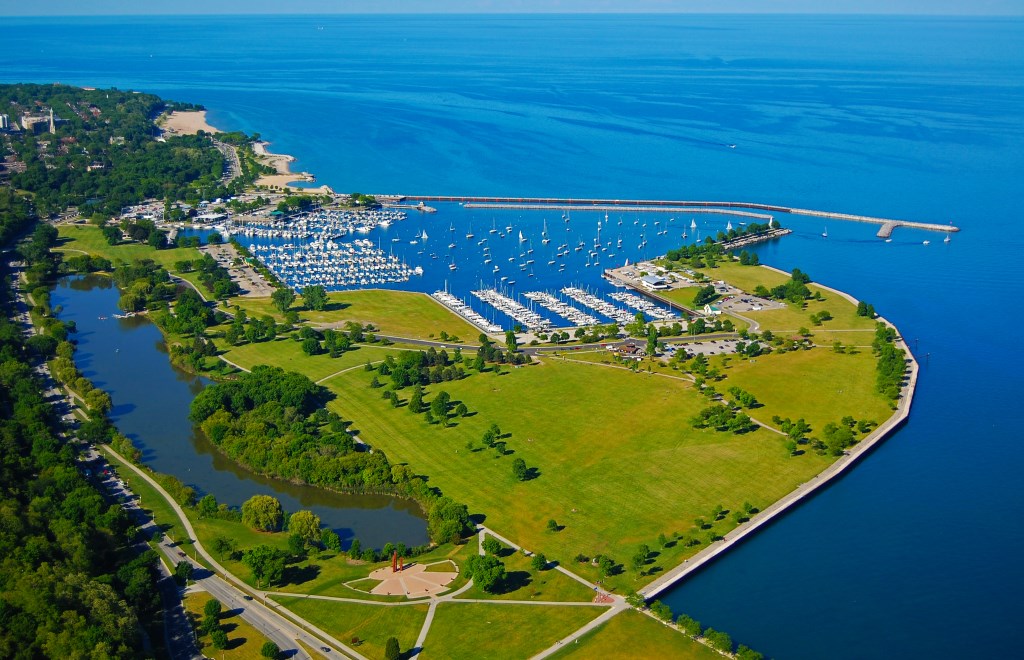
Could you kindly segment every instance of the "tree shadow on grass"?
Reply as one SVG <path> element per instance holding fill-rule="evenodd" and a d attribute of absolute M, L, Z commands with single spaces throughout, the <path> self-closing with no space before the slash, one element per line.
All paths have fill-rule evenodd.
<path fill-rule="evenodd" d="M 542 474 L 538 468 L 534 467 L 529 467 L 523 480 L 524 481 L 530 481 L 539 478 Z M 565 527 L 559 524 L 559 531 Z"/>
<path fill-rule="evenodd" d="M 505 594 L 514 592 L 524 588 L 530 585 L 532 581 L 532 577 L 529 572 L 523 571 L 511 571 L 506 574 L 504 579 L 501 583 L 496 593 Z"/>
<path fill-rule="evenodd" d="M 297 566 L 290 566 L 285 568 L 281 581 L 282 585 L 287 585 L 291 584 L 298 585 L 308 582 L 318 577 L 320 573 L 320 566 L 316 565 L 308 565 L 303 567 Z"/>
<path fill-rule="evenodd" d="M 229 641 L 225 649 L 226 650 L 232 650 L 237 648 L 245 644 L 248 640 L 244 637 L 238 637 L 233 639 L 229 639 Z"/>

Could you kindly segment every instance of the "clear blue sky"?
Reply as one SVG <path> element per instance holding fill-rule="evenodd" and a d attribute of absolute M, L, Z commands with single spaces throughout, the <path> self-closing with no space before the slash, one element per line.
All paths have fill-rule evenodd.
<path fill-rule="evenodd" d="M 585 13 L 618 12 L 765 13 L 925 14 L 933 15 L 1024 15 L 1024 0 L 302 0 L 298 2 L 291 0 L 45 0 L 41 3 L 22 0 L 0 0 L 0 15 L 28 16 L 160 14 L 273 14 L 394 13 Z"/>

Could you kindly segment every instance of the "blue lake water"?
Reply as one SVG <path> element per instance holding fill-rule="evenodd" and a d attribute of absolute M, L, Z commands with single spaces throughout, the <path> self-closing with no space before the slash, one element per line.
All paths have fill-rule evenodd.
<path fill-rule="evenodd" d="M 5 20 L 0 31 L 5 50 L 0 79 L 133 88 L 207 105 L 214 126 L 260 133 L 335 190 L 384 193 L 747 200 L 960 225 L 965 230 L 943 245 L 941 235 L 898 229 L 888 245 L 874 238 L 874 226 L 830 223 L 825 241 L 820 220 L 780 217 L 797 234 L 758 249 L 763 262 L 782 268 L 800 267 L 816 279 L 869 301 L 904 332 L 923 367 L 911 420 L 850 474 L 668 595 L 672 607 L 779 658 L 982 657 L 1011 653 L 1024 639 L 1017 596 L 1024 587 L 1024 490 L 1020 487 L 1024 450 L 1013 412 L 1020 384 L 1021 234 L 1018 221 L 1024 152 L 1024 22 L 1018 19 L 717 16 L 589 16 L 583 17 L 347 16 L 324 17 Z M 429 223 L 444 255 L 449 225 L 464 234 L 471 217 L 477 236 L 490 225 L 490 215 L 453 208 L 409 223 Z"/>

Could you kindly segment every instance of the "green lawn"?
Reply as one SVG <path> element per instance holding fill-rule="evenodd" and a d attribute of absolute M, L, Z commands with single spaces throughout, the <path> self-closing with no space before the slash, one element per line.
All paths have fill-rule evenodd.
<path fill-rule="evenodd" d="M 634 610 L 626 610 L 598 628 L 551 656 L 558 659 L 579 658 L 631 659 L 638 658 L 671 658 L 681 660 L 720 660 L 723 656 L 706 646 Z"/>
<path fill-rule="evenodd" d="M 198 639 L 201 649 L 207 656 L 225 660 L 265 660 L 261 654 L 262 645 L 269 640 L 248 623 L 243 620 L 240 614 L 232 614 L 226 608 L 222 610 L 219 621 L 227 634 L 228 647 L 222 650 L 214 648 L 209 635 L 201 635 Z M 204 606 L 213 596 L 202 590 L 185 595 L 184 603 L 194 628 L 198 629 L 198 625 L 204 617 Z"/>
<path fill-rule="evenodd" d="M 458 337 L 464 342 L 475 342 L 480 331 L 426 294 L 414 292 L 377 289 L 373 290 L 357 290 L 329 293 L 329 306 L 323 311 L 304 310 L 301 297 L 297 298 L 294 308 L 299 310 L 300 321 L 308 321 L 317 325 L 342 325 L 350 320 L 365 324 L 373 324 L 382 334 L 413 338 L 438 338 L 442 331 Z M 260 315 L 271 314 L 280 320 L 284 317 L 273 306 L 269 298 L 239 298 L 232 299 L 232 304 L 238 304 L 251 313 Z"/>
<path fill-rule="evenodd" d="M 507 574 L 506 582 L 508 590 L 496 595 L 484 592 L 475 585 L 457 598 L 467 599 L 530 600 L 542 601 L 591 602 L 595 594 L 592 590 L 575 580 L 552 568 L 541 571 L 534 571 L 531 566 L 531 559 L 520 552 L 508 552 L 499 558 L 504 563 Z"/>
<path fill-rule="evenodd" d="M 349 368 L 362 366 L 368 361 L 372 362 L 384 359 L 385 355 L 397 353 L 395 349 L 384 347 L 360 345 L 336 358 L 332 358 L 326 353 L 314 356 L 307 355 L 302 351 L 301 344 L 289 337 L 279 337 L 276 341 L 260 342 L 230 347 L 223 355 L 227 359 L 248 369 L 260 364 L 280 367 L 286 370 L 301 372 L 315 381 Z M 214 341 L 221 350 L 227 348 L 222 340 L 218 339 Z"/>
<path fill-rule="evenodd" d="M 428 605 L 424 604 L 395 606 L 358 604 L 292 597 L 274 597 L 275 601 L 304 618 L 345 644 L 351 644 L 356 636 L 361 641 L 353 646 L 358 652 L 369 658 L 383 658 L 387 638 L 396 637 L 403 651 L 407 651 L 414 645 L 427 614 Z"/>
<path fill-rule="evenodd" d="M 892 414 L 887 400 L 875 392 L 875 357 L 867 350 L 854 355 L 834 353 L 831 349 L 815 348 L 778 354 L 761 355 L 753 360 L 730 359 L 723 371 L 727 378 L 714 386 L 722 393 L 735 386 L 751 392 L 763 406 L 747 412 L 768 424 L 774 415 L 795 419 L 803 416 L 817 433 L 826 422 L 837 422 L 847 414 L 858 420 L 867 419 L 882 422 Z M 722 358 L 715 357 L 712 364 L 721 364 Z"/>
<path fill-rule="evenodd" d="M 756 266 L 744 266 L 735 261 L 720 261 L 716 268 L 709 268 L 699 269 L 699 271 L 715 282 L 724 281 L 751 294 L 758 285 L 763 285 L 769 289 L 789 281 L 789 275 L 777 272 L 766 267 Z"/>
<path fill-rule="evenodd" d="M 437 607 L 432 625 L 424 643 L 424 653 L 436 658 L 458 659 L 497 658 L 528 658 L 541 651 L 603 613 L 606 609 L 601 607 L 440 603 Z"/>
<path fill-rule="evenodd" d="M 109 245 L 98 227 L 91 225 L 71 225 L 63 224 L 58 226 L 59 241 L 55 251 L 69 251 L 72 255 L 78 252 L 85 252 L 92 255 L 104 257 L 114 262 L 129 262 L 137 258 L 149 258 L 171 270 L 175 261 L 198 259 L 201 255 L 196 248 L 177 248 L 158 250 L 142 243 L 127 243 L 114 246 Z"/>
<path fill-rule="evenodd" d="M 514 369 L 498 377 L 488 372 L 427 389 L 426 401 L 441 388 L 466 404 L 473 415 L 446 429 L 429 424 L 403 407 L 395 410 L 367 385 L 371 375 L 357 369 L 326 382 L 339 396 L 329 406 L 347 419 L 354 419 L 363 440 L 384 450 L 393 462 L 407 462 L 448 495 L 469 505 L 471 513 L 485 514 L 485 524 L 526 547 L 567 564 L 593 580 L 597 569 L 571 561 L 578 554 L 606 554 L 624 565 L 640 543 L 654 547 L 659 533 L 689 532 L 697 515 L 707 517 L 718 503 L 731 510 L 747 501 L 762 509 L 825 467 L 827 460 L 809 454 L 796 461 L 787 458 L 780 437 L 762 430 L 744 436 L 692 429 L 687 420 L 706 404 L 686 381 L 549 359 L 540 365 Z M 513 455 L 496 458 L 493 450 L 479 450 L 481 436 L 492 421 L 500 424 Z M 661 550 L 653 565 L 665 570 L 702 547 L 685 549 L 677 545 Z M 518 483 L 512 475 L 511 462 L 516 456 L 540 472 L 536 479 Z M 611 587 L 634 589 L 649 580 L 627 572 L 606 582 Z M 564 529 L 549 533 L 545 525 L 552 518 Z M 722 534 L 731 527 L 724 520 L 714 531 Z M 466 449 L 470 439 L 477 443 L 477 452 Z"/>

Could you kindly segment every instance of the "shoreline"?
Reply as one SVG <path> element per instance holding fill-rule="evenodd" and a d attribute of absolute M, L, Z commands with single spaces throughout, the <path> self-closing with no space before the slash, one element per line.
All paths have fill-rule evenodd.
<path fill-rule="evenodd" d="M 902 388 L 896 408 L 892 415 L 841 457 L 807 481 L 751 518 L 749 522 L 739 526 L 723 536 L 722 540 L 715 543 L 636 591 L 648 601 L 676 586 L 692 574 L 700 570 L 763 526 L 774 522 L 820 489 L 837 479 L 896 430 L 905 424 L 909 418 L 919 373 L 919 364 L 896 326 L 882 316 L 876 316 L 877 320 L 896 330 L 898 339 L 894 344 L 905 351 L 907 366 L 906 384 Z M 858 301 L 848 293 L 814 282 L 815 285 L 839 295 L 856 306 Z M 761 265 L 771 270 L 789 276 L 787 272 L 771 266 Z"/>

